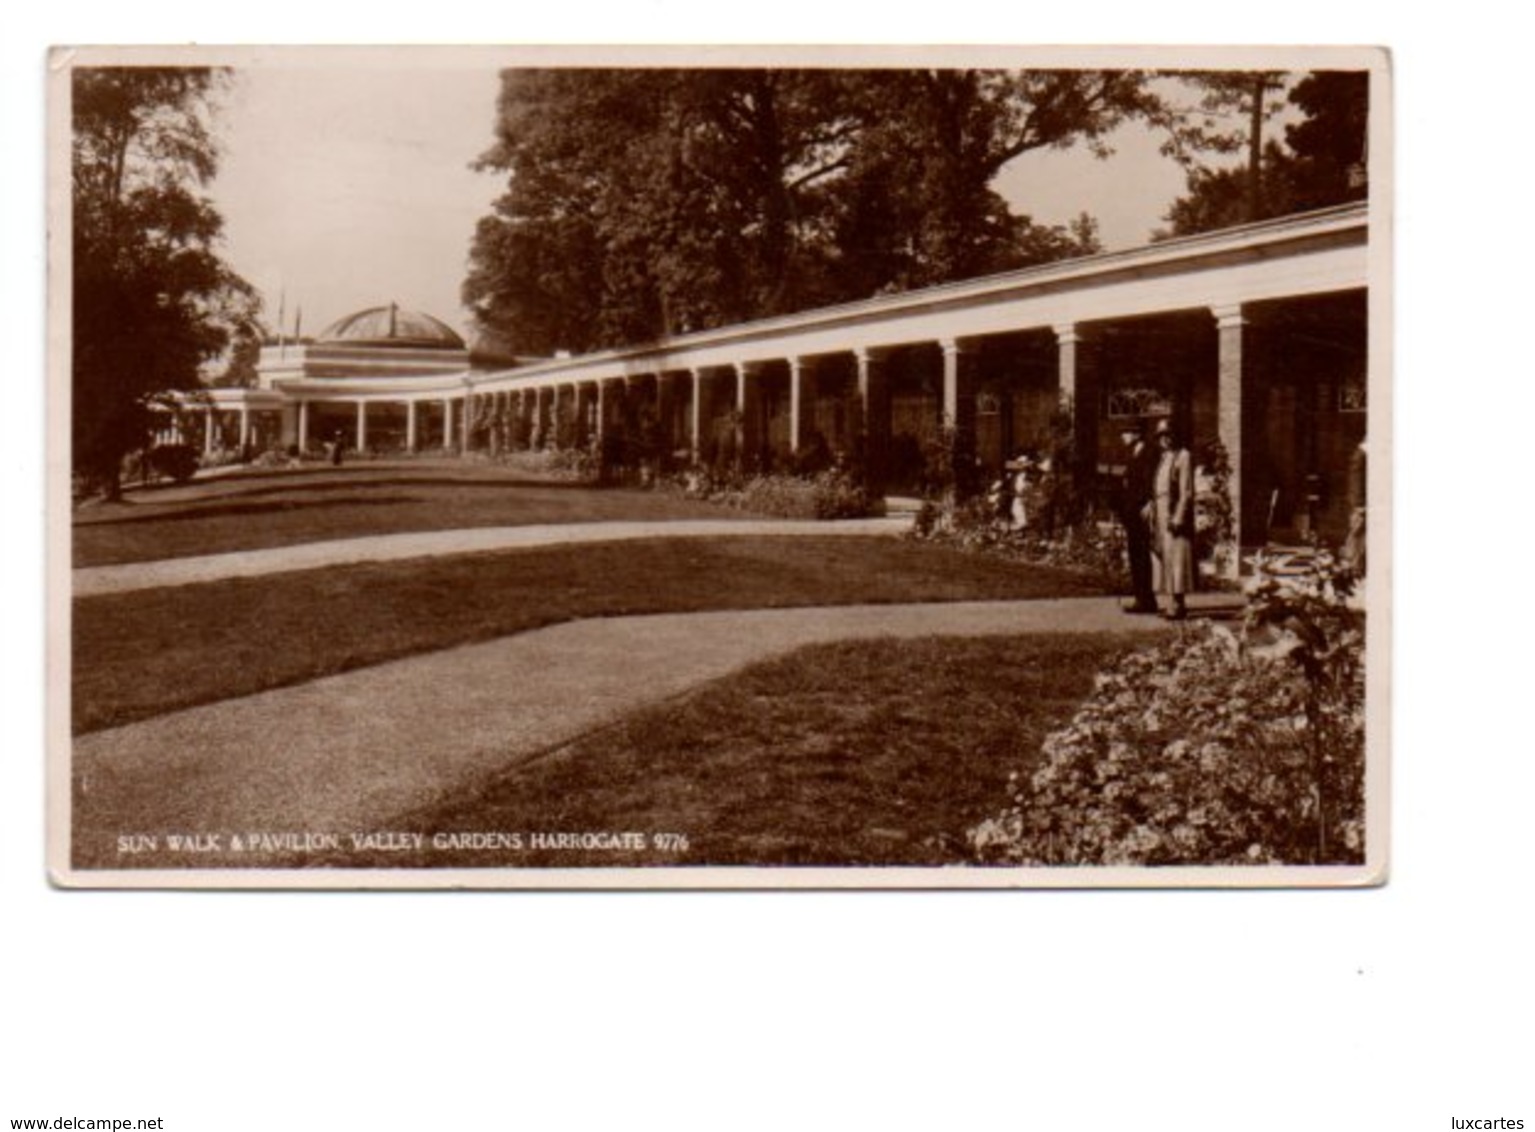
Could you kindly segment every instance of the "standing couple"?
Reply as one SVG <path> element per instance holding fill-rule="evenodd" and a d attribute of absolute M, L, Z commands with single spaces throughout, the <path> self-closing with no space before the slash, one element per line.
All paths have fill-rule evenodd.
<path fill-rule="evenodd" d="M 1177 621 L 1187 617 L 1186 594 L 1194 589 L 1194 503 L 1192 458 L 1171 421 L 1162 417 L 1155 426 L 1155 448 L 1147 439 L 1141 421 L 1128 421 L 1120 431 L 1129 453 L 1121 502 L 1121 519 L 1126 530 L 1133 599 L 1125 611 L 1135 613 L 1155 613 L 1159 611 L 1153 580 L 1153 556 L 1160 562 L 1160 590 L 1170 602 L 1163 616 Z"/>

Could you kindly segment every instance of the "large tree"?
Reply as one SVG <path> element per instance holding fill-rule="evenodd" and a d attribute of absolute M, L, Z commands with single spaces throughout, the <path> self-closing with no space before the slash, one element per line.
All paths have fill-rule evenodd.
<path fill-rule="evenodd" d="M 1307 210 L 1368 197 L 1368 168 L 1369 72 L 1359 71 L 1321 71 L 1308 74 L 1290 93 L 1290 101 L 1304 112 L 1304 120 L 1286 127 L 1286 141 L 1296 160 L 1296 206 Z"/>
<path fill-rule="evenodd" d="M 837 172 L 849 122 L 834 109 L 840 96 L 836 76 L 826 72 L 720 71 L 552 71 L 507 71 L 497 114 L 497 143 L 479 162 L 480 167 L 509 175 L 509 189 L 477 229 L 464 295 L 480 322 L 522 350 L 588 349 L 793 309 L 815 292 L 814 234 L 823 208 L 817 183 Z"/>
<path fill-rule="evenodd" d="M 73 466 L 112 497 L 117 496 L 122 457 L 147 443 L 153 403 L 173 390 L 199 389 L 201 366 L 224 350 L 236 332 L 251 326 L 258 306 L 252 290 L 216 254 L 222 219 L 199 191 L 217 171 L 217 151 L 210 129 L 211 99 L 223 76 L 207 68 L 114 67 L 77 69 L 72 83 Z"/>
<path fill-rule="evenodd" d="M 1179 76 L 1199 93 L 1198 122 L 1185 128 L 1183 138 L 1186 145 L 1222 153 L 1242 151 L 1245 155 L 1245 172 L 1243 176 L 1242 219 L 1249 222 L 1263 218 L 1272 208 L 1265 203 L 1264 160 L 1266 144 L 1264 129 L 1268 120 L 1282 109 L 1285 101 L 1283 97 L 1289 78 L 1283 71 L 1253 71 L 1185 72 Z"/>
<path fill-rule="evenodd" d="M 991 185 L 1005 166 L 1033 151 L 1085 144 L 1101 157 L 1109 155 L 1108 135 L 1132 116 L 1159 122 L 1166 111 L 1140 71 L 1083 71 L 918 70 L 870 73 L 862 84 L 868 126 L 852 159 L 847 224 L 840 244 L 858 286 L 924 286 L 1098 250 L 1093 225 L 1081 219 L 1069 227 L 1035 225 L 1029 217 L 1016 215 Z"/>
<path fill-rule="evenodd" d="M 1015 215 L 990 186 L 1003 165 L 1032 150 L 1084 142 L 1102 150 L 1108 132 L 1131 115 L 1151 116 L 1161 108 L 1138 72 L 741 70 L 511 71 L 504 74 L 496 121 L 497 141 L 479 166 L 508 176 L 508 190 L 477 230 L 463 296 L 482 325 L 524 352 L 591 349 L 728 323 L 1097 250 L 1091 221 L 1049 228 Z"/>

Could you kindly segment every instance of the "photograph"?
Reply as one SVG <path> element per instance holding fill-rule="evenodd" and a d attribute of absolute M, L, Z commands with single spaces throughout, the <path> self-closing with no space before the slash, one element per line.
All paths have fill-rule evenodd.
<path fill-rule="evenodd" d="M 184 47 L 55 48 L 48 70 L 48 867 L 62 888 L 590 889 L 1313 888 L 1386 884 L 1391 843 L 1392 545 L 1392 89 L 1389 53 L 1369 47 Z"/>

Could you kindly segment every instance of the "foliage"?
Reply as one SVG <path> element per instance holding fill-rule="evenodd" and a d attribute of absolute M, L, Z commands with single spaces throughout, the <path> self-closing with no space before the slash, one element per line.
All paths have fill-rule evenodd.
<path fill-rule="evenodd" d="M 1284 90 L 1289 80 L 1285 72 L 1254 70 L 1250 71 L 1184 72 L 1180 77 L 1201 94 L 1198 110 L 1202 118 L 1184 131 L 1184 141 L 1204 150 L 1225 153 L 1246 150 L 1246 166 L 1241 175 L 1241 209 L 1238 222 L 1252 222 L 1266 215 L 1264 200 L 1266 188 L 1263 175 L 1264 123 L 1284 106 L 1284 101 L 1272 95 Z M 1238 122 L 1234 127 L 1225 127 L 1220 122 L 1234 117 Z"/>
<path fill-rule="evenodd" d="M 208 383 L 216 387 L 232 387 L 253 388 L 258 385 L 258 370 L 262 340 L 258 326 L 253 322 L 245 322 L 233 328 L 231 343 L 227 351 L 226 366 Z"/>
<path fill-rule="evenodd" d="M 287 449 L 276 447 L 271 447 L 260 453 L 252 460 L 252 466 L 263 469 L 295 467 L 302 464 L 303 460 L 295 445 Z"/>
<path fill-rule="evenodd" d="M 171 479 L 179 483 L 190 480 L 198 469 L 200 461 L 196 449 L 188 444 L 167 444 L 156 446 L 148 451 L 147 463 L 153 474 Z"/>
<path fill-rule="evenodd" d="M 1121 588 L 1126 580 L 1125 538 L 1120 525 L 1098 519 L 1075 463 L 1075 426 L 1071 398 L 1061 400 L 1042 434 L 1025 449 L 1039 455 L 1023 493 L 1026 526 L 1015 526 L 1008 507 L 1009 491 L 1000 483 L 985 498 L 975 493 L 963 497 L 948 489 L 956 462 L 951 431 L 923 446 L 924 472 L 919 486 L 926 498 L 916 517 L 912 537 L 978 553 L 1086 572 L 1110 588 Z M 967 465 L 975 469 L 973 457 Z"/>
<path fill-rule="evenodd" d="M 922 441 L 923 472 L 918 489 L 925 498 L 937 496 L 961 503 L 974 499 L 980 488 L 980 476 L 977 464 L 976 438 L 973 428 L 958 427 L 951 419 L 946 418 L 938 430 Z"/>
<path fill-rule="evenodd" d="M 219 447 L 212 451 L 203 453 L 199 460 L 202 467 L 223 467 L 239 465 L 247 462 L 247 452 L 238 446 Z"/>
<path fill-rule="evenodd" d="M 1078 465 L 1074 400 L 1068 395 L 1061 395 L 1043 434 L 1029 447 L 1039 453 L 1039 463 L 1044 473 L 1032 479 L 1025 501 L 1032 531 L 1050 540 L 1059 531 L 1071 532 L 1080 529 L 1091 520 L 1091 498 L 1084 485 L 1092 470 Z"/>
<path fill-rule="evenodd" d="M 1014 213 L 991 185 L 1002 168 L 1028 152 L 1083 143 L 1101 156 L 1107 154 L 1107 133 L 1130 117 L 1154 118 L 1164 110 L 1139 71 L 1079 71 L 917 70 L 874 72 L 855 79 L 861 128 L 850 154 L 835 230 L 840 266 L 849 272 L 849 296 L 917 287 L 1098 251 L 1095 223 L 1083 216 L 1068 227 L 1044 227 Z"/>
<path fill-rule="evenodd" d="M 1248 160 L 1244 168 L 1218 168 L 1188 160 L 1187 193 L 1174 202 L 1164 217 L 1170 226 L 1154 235 L 1157 239 L 1187 235 L 1363 199 L 1368 195 L 1367 157 L 1369 72 L 1311 72 L 1290 88 L 1287 100 L 1305 114 L 1304 120 L 1286 126 L 1284 144 L 1251 131 L 1247 142 Z M 1191 134 L 1192 148 L 1220 153 L 1239 148 L 1242 143 L 1232 133 L 1208 132 Z M 1253 110 L 1251 89 L 1245 103 L 1239 86 L 1229 90 L 1225 109 Z M 1273 103 L 1263 103 L 1264 117 L 1273 111 Z M 1211 110 L 1222 109 L 1218 98 Z"/>
<path fill-rule="evenodd" d="M 1305 678 L 1304 710 L 1312 773 L 1316 788 L 1318 856 L 1325 860 L 1337 841 L 1335 808 L 1343 812 L 1346 823 L 1354 795 L 1363 789 L 1364 615 L 1351 600 L 1358 580 L 1326 551 L 1316 554 L 1308 570 L 1295 577 L 1281 577 L 1269 570 L 1261 554 L 1254 564 L 1253 582 L 1249 589 L 1248 624 L 1263 639 L 1265 652 L 1282 658 L 1299 669 Z M 1357 743 L 1360 757 L 1355 760 L 1339 754 L 1350 752 Z"/>
<path fill-rule="evenodd" d="M 1364 808 L 1363 616 L 1348 606 L 1348 579 L 1324 565 L 1309 577 L 1290 584 L 1264 574 L 1260 562 L 1244 635 L 1208 625 L 1186 630 L 1176 639 L 1130 655 L 1101 674 L 1095 691 L 1067 727 L 1046 738 L 1039 769 L 1012 779 L 1010 806 L 970 831 L 972 847 L 983 862 L 1038 865 L 1358 864 L 1363 858 Z"/>
<path fill-rule="evenodd" d="M 1296 211 L 1293 181 L 1294 160 L 1275 141 L 1266 144 L 1260 159 L 1260 175 L 1264 188 L 1256 213 L 1249 198 L 1251 169 L 1196 167 L 1189 169 L 1186 180 L 1187 192 L 1171 204 L 1164 217 L 1170 226 L 1153 234 L 1157 239 L 1196 234 L 1246 223 L 1253 219 L 1268 219 Z"/>
<path fill-rule="evenodd" d="M 145 445 L 150 429 L 152 399 L 168 390 L 198 388 L 202 365 L 218 356 L 240 332 L 249 336 L 258 304 L 252 291 L 215 253 L 222 219 L 198 190 L 216 173 L 217 155 L 207 119 L 221 73 L 205 68 L 80 68 L 73 73 L 72 191 L 73 195 L 73 460 L 76 471 L 99 482 L 109 496 L 117 495 L 123 455 Z"/>
<path fill-rule="evenodd" d="M 509 70 L 503 73 L 495 127 L 497 140 L 477 167 L 507 176 L 507 190 L 477 227 L 463 296 L 479 324 L 520 352 L 589 351 L 1090 252 L 1099 249 L 1095 223 L 1084 215 L 1066 226 L 1041 226 L 1012 213 L 991 185 L 1004 165 L 1031 151 L 1083 143 L 1103 155 L 1110 130 L 1133 116 L 1159 121 L 1167 110 L 1150 88 L 1148 73 L 1130 71 L 876 70 Z"/>
<path fill-rule="evenodd" d="M 637 410 L 631 402 L 625 401 L 622 411 L 616 412 L 601 436 L 590 440 L 589 458 L 600 484 L 635 482 L 652 487 L 661 469 L 663 458 L 659 422 L 653 410 L 647 407 Z"/>
<path fill-rule="evenodd" d="M 989 499 L 978 497 L 957 504 L 951 499 L 925 501 L 918 511 L 910 538 L 1015 561 L 1068 569 L 1088 574 L 1111 590 L 1122 589 L 1126 582 L 1125 540 L 1119 524 L 1086 518 L 1070 525 L 1059 525 L 1049 530 L 1031 527 L 1017 528 L 1004 516 L 998 514 L 995 504 Z"/>
<path fill-rule="evenodd" d="M 580 449 L 534 449 L 502 452 L 495 458 L 495 462 L 533 477 L 560 480 L 586 481 L 595 479 L 597 474 L 594 457 L 591 451 Z"/>
<path fill-rule="evenodd" d="M 1289 100 L 1305 112 L 1305 120 L 1286 127 L 1286 142 L 1297 158 L 1295 208 L 1310 209 L 1368 197 L 1368 160 L 1369 72 L 1360 71 L 1313 71 L 1292 90 Z"/>
<path fill-rule="evenodd" d="M 1194 536 L 1196 560 L 1211 562 L 1217 574 L 1224 574 L 1235 558 L 1235 516 L 1231 490 L 1232 469 L 1225 445 L 1216 437 L 1198 446 L 1194 454 L 1196 470 Z"/>
<path fill-rule="evenodd" d="M 127 453 L 121 464 L 120 481 L 128 483 L 146 483 L 155 478 L 169 478 L 178 483 L 190 480 L 201 466 L 208 466 L 209 461 L 191 444 L 163 444 Z"/>

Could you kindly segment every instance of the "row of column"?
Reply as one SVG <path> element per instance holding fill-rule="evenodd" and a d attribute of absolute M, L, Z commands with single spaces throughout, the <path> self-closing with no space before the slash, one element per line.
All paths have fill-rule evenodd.
<path fill-rule="evenodd" d="M 444 447 L 466 446 L 483 412 L 496 422 L 491 434 L 496 445 L 510 417 L 517 436 L 549 445 L 549 429 L 566 430 L 577 446 L 610 432 L 621 404 L 613 389 L 626 381 L 620 378 L 443 398 Z M 1241 515 L 1240 493 L 1254 425 L 1243 397 L 1243 338 L 1247 322 L 1240 304 L 1209 308 L 1216 321 L 1218 348 L 1218 433 L 1231 460 L 1234 513 Z M 678 379 L 685 374 L 692 387 L 687 423 L 689 447 L 696 459 L 702 452 L 706 387 L 712 369 L 734 372 L 734 406 L 747 436 L 759 433 L 762 404 L 761 384 L 753 378 L 766 362 L 738 362 L 726 367 L 706 367 L 653 375 L 657 385 L 657 411 L 665 442 L 672 443 Z M 890 391 L 885 362 L 894 347 L 855 347 L 857 393 L 871 476 L 877 483 L 886 463 L 890 442 Z M 1057 346 L 1059 391 L 1075 404 L 1079 441 L 1087 442 L 1097 426 L 1097 382 L 1082 353 L 1084 334 L 1077 323 L 1053 326 Z M 945 423 L 972 433 L 976 423 L 976 340 L 957 338 L 939 341 L 942 358 L 942 415 Z M 785 357 L 788 370 L 790 451 L 798 452 L 807 444 L 814 392 L 813 362 L 809 356 Z M 415 451 L 419 442 L 418 401 L 407 401 L 407 449 Z M 357 401 L 356 442 L 359 450 L 367 445 L 367 401 Z M 303 448 L 308 442 L 308 403 L 298 404 L 298 444 Z M 464 419 L 460 435 L 455 437 L 454 402 L 464 402 Z M 249 415 L 241 409 L 241 443 L 249 438 Z M 567 419 L 561 415 L 568 404 L 573 415 Z M 1080 451 L 1092 451 L 1090 443 L 1081 443 Z"/>
<path fill-rule="evenodd" d="M 417 449 L 419 435 L 418 412 L 419 401 L 409 399 L 405 403 L 407 428 L 406 449 L 413 452 Z M 297 404 L 296 443 L 300 449 L 308 448 L 310 424 L 308 400 L 299 400 Z M 356 405 L 355 436 L 355 447 L 359 450 L 366 448 L 368 436 L 367 400 L 357 400 Z M 450 448 L 454 446 L 454 418 L 453 405 L 455 398 L 442 399 L 444 427 L 444 446 Z M 242 437 L 246 427 L 242 416 Z"/>
<path fill-rule="evenodd" d="M 218 449 L 222 434 L 220 415 L 224 410 L 209 406 L 205 406 L 202 411 L 204 420 L 203 437 L 204 455 L 210 455 Z M 238 446 L 242 449 L 251 443 L 252 433 L 251 408 L 242 405 L 235 410 L 238 414 L 239 423 L 238 434 Z M 179 424 L 173 424 L 167 433 L 177 443 L 185 441 Z"/>

